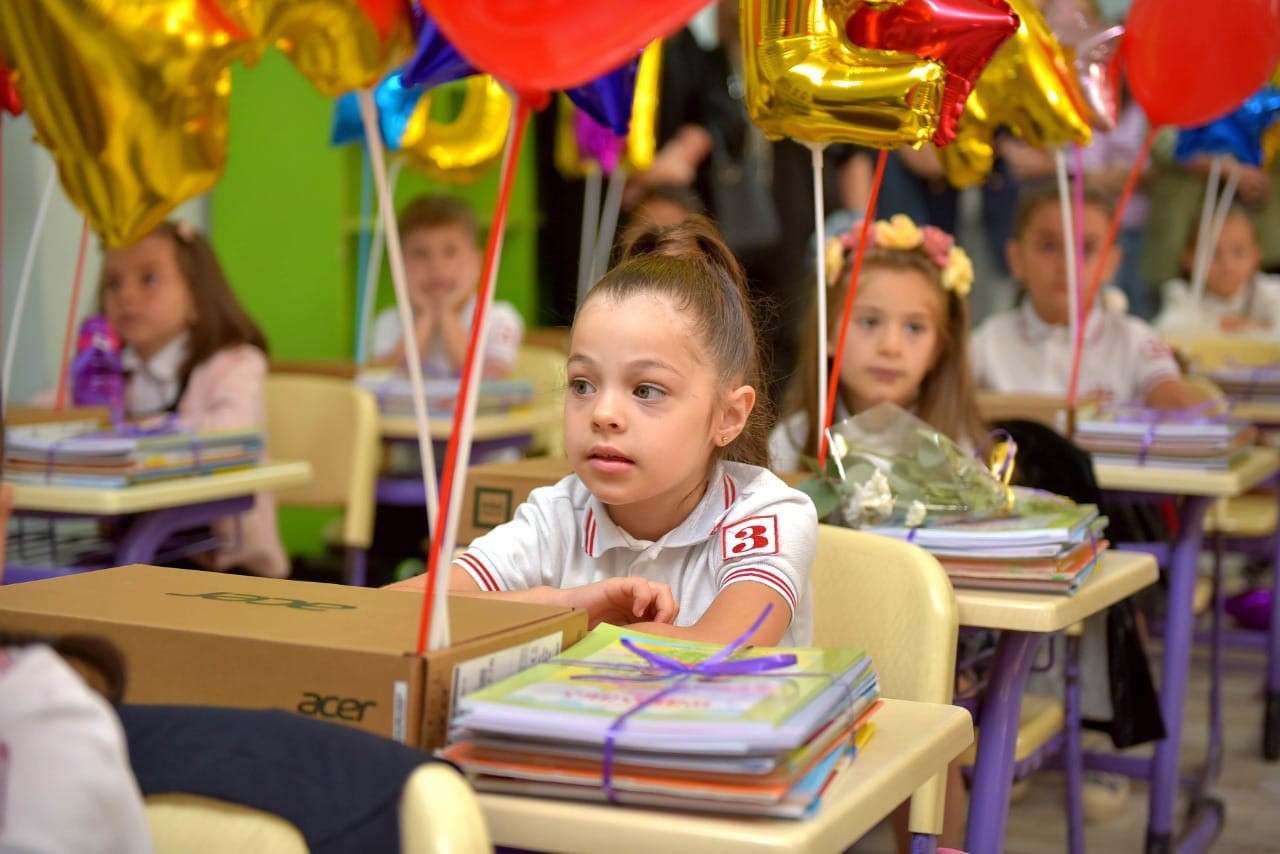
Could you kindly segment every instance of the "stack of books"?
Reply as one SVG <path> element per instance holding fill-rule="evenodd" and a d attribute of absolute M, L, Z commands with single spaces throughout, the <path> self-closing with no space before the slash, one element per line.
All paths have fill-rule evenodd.
<path fill-rule="evenodd" d="M 1247 421 L 1211 414 L 1186 415 L 1177 413 L 1164 414 L 1150 410 L 1140 410 L 1141 417 L 1129 418 L 1122 414 L 1106 413 L 1078 422 L 1074 439 L 1079 446 L 1090 452 L 1096 463 L 1107 465 L 1141 465 L 1170 468 L 1205 470 L 1228 470 L 1256 439 L 1256 431 Z"/>
<path fill-rule="evenodd" d="M 728 662 L 779 654 L 793 654 L 795 663 L 762 672 L 717 676 L 678 675 L 648 663 L 620 643 L 624 637 L 651 652 L 693 666 L 720 651 L 716 645 L 649 636 L 602 624 L 558 659 L 538 665 L 463 698 L 451 729 L 451 743 L 442 754 L 463 768 L 479 791 L 651 806 L 663 808 L 800 819 L 814 812 L 831 778 L 849 762 L 871 734 L 879 687 L 869 658 L 860 651 L 844 649 L 748 649 L 733 653 Z M 607 782 L 604 757 L 611 728 L 615 734 Z M 623 720 L 622 716 L 655 695 L 670 689 L 664 696 Z"/>
<path fill-rule="evenodd" d="M 261 429 L 191 433 L 174 430 L 136 433 L 107 431 L 63 436 L 14 430 L 6 437 L 4 478 L 12 482 L 103 488 L 116 488 L 197 474 L 205 474 L 254 466 L 263 458 L 264 437 Z"/>
<path fill-rule="evenodd" d="M 1088 576 L 1109 543 L 1101 539 L 1107 521 L 1095 505 L 1075 503 L 1061 496 L 1018 488 L 1013 512 L 996 518 L 916 528 L 867 527 L 868 532 L 910 541 L 935 555 L 956 587 L 964 587 L 1067 594 L 1074 593 Z"/>
<path fill-rule="evenodd" d="M 1270 364 L 1261 366 L 1229 365 L 1221 366 L 1206 372 L 1206 376 L 1214 382 L 1229 399 L 1262 403 L 1280 403 L 1280 365 Z"/>
<path fill-rule="evenodd" d="M 357 379 L 358 384 L 373 393 L 378 402 L 379 411 L 385 416 L 414 418 L 411 383 L 407 375 L 382 371 L 362 373 Z M 526 380 L 484 380 L 478 389 L 477 412 L 481 414 L 499 414 L 530 405 L 534 397 L 533 384 Z M 434 378 L 424 380 L 424 389 L 430 418 L 451 417 L 455 409 L 460 391 L 460 381 L 455 378 Z"/>

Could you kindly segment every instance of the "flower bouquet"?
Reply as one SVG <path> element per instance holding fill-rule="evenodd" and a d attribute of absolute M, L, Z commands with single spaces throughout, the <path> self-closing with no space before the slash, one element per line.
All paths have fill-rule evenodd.
<path fill-rule="evenodd" d="M 835 424 L 828 430 L 829 454 L 825 469 L 798 486 L 813 499 L 820 518 L 853 527 L 890 524 L 912 527 L 983 518 L 1009 512 L 1013 502 L 1012 490 L 983 463 L 925 422 L 891 403 L 884 403 Z"/>

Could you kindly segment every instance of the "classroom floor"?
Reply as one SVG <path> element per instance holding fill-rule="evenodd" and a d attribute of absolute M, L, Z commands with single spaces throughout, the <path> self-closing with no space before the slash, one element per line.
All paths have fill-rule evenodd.
<path fill-rule="evenodd" d="M 1226 826 L 1212 849 L 1217 854 L 1247 854 L 1276 851 L 1277 811 L 1280 806 L 1280 763 L 1264 763 L 1260 754 L 1262 705 L 1261 696 L 1263 656 L 1252 651 L 1229 651 L 1223 694 L 1225 752 L 1223 773 L 1215 792 L 1226 804 Z M 1036 774 L 1026 795 L 1011 808 L 1005 854 L 1041 854 L 1064 849 L 1066 833 L 1062 775 L 1051 771 Z M 1146 784 L 1135 784 L 1124 812 L 1108 823 L 1087 825 L 1086 850 L 1100 854 L 1143 851 L 1148 806 Z M 1208 699 L 1207 653 L 1197 650 L 1188 699 L 1188 712 L 1184 732 L 1183 766 L 1191 767 L 1201 759 L 1207 741 Z M 892 834 L 883 826 L 853 848 L 850 854 L 893 854 Z M 1183 816 L 1183 806 L 1180 802 L 1178 816 Z M 1053 843 L 1061 839 L 1062 849 Z"/>

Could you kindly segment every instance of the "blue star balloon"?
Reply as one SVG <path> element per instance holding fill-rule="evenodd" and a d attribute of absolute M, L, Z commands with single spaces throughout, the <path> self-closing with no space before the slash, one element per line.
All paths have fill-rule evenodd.
<path fill-rule="evenodd" d="M 1262 137 L 1265 131 L 1280 118 L 1280 88 L 1269 84 L 1249 98 L 1237 110 L 1207 125 L 1179 131 L 1174 157 L 1181 162 L 1201 155 L 1230 155 L 1241 163 L 1261 167 L 1264 156 Z"/>
<path fill-rule="evenodd" d="M 398 151 L 408 122 L 426 89 L 408 88 L 402 83 L 402 72 L 395 72 L 384 79 L 375 90 L 375 100 L 378 112 L 380 133 L 385 147 L 391 151 Z M 331 144 L 342 145 L 364 141 L 365 137 L 356 94 L 346 94 L 336 100 L 333 126 L 331 133 Z"/>
<path fill-rule="evenodd" d="M 417 46 L 414 54 L 401 70 L 405 86 L 429 88 L 479 73 L 447 40 L 434 21 L 414 3 L 413 7 Z"/>
<path fill-rule="evenodd" d="M 626 136 L 629 131 L 629 124 L 632 111 L 639 61 L 638 57 L 623 66 L 588 83 L 565 92 L 571 101 L 599 124 L 605 126 L 620 136 Z"/>

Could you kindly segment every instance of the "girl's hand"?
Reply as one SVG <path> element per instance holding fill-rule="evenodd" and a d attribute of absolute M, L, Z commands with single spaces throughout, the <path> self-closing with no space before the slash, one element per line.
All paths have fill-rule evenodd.
<path fill-rule="evenodd" d="M 566 604 L 587 610 L 590 627 L 605 623 L 621 626 L 639 622 L 673 623 L 680 610 L 667 584 L 638 577 L 621 577 L 563 590 Z"/>

